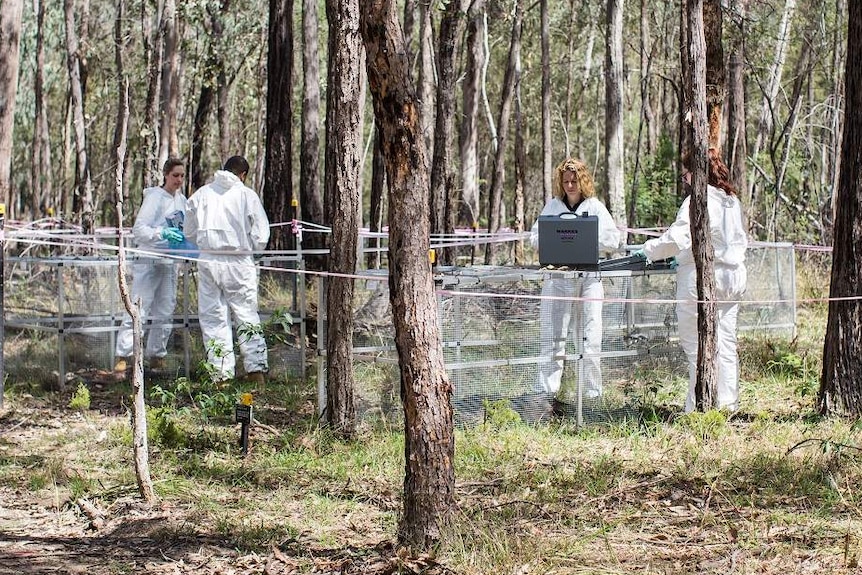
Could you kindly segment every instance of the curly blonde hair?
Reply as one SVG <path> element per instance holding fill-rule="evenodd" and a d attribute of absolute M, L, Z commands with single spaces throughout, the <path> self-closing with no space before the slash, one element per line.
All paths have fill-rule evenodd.
<path fill-rule="evenodd" d="M 555 182 L 553 195 L 558 199 L 563 199 L 565 196 L 562 180 L 563 175 L 567 170 L 575 173 L 582 198 L 590 198 L 596 196 L 595 186 L 593 178 L 585 164 L 579 160 L 572 158 L 567 158 L 558 165 L 555 170 Z"/>

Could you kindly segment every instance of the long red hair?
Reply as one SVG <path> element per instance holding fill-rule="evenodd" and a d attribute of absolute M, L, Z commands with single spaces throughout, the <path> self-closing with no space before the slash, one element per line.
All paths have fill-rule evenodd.
<path fill-rule="evenodd" d="M 738 196 L 738 192 L 730 181 L 730 173 L 728 168 L 721 159 L 719 152 L 716 148 L 709 148 L 708 153 L 708 161 L 709 165 L 708 174 L 708 180 L 710 185 L 722 189 L 729 195 L 733 195 Z"/>

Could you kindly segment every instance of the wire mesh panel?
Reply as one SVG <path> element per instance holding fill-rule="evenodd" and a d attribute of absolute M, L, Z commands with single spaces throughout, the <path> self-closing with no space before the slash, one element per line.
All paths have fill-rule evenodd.
<path fill-rule="evenodd" d="M 453 385 L 453 399 L 456 421 L 467 424 L 482 420 L 490 404 L 503 401 L 516 408 L 529 396 L 546 388 L 542 373 L 550 363 L 562 361 L 563 368 L 556 397 L 556 412 L 586 422 L 633 414 L 635 405 L 656 381 L 687 380 L 687 370 L 677 337 L 675 273 L 671 270 L 595 272 L 536 270 L 480 266 L 463 268 L 438 268 L 436 275 L 439 323 L 446 367 Z M 359 413 L 371 417 L 399 418 L 397 355 L 385 276 L 356 282 L 354 352 Z M 794 253 L 791 244 L 755 244 L 748 251 L 749 284 L 739 315 L 739 331 L 775 333 L 792 337 L 795 323 Z M 582 324 L 586 307 L 600 303 L 599 348 L 592 348 Z M 320 397 L 325 398 L 325 367 L 319 373 Z M 584 287 L 590 281 L 601 283 L 600 296 Z M 564 333 L 566 338 L 550 352 L 548 342 Z M 548 335 L 550 325 L 565 324 L 568 329 Z M 320 338 L 319 359 L 325 364 L 325 338 Z M 325 311 L 325 300 L 320 300 L 320 316 Z"/>
<path fill-rule="evenodd" d="M 61 385 L 78 377 L 88 381 L 108 382 L 115 376 L 112 372 L 117 335 L 127 314 L 119 293 L 117 260 L 113 258 L 7 258 L 4 299 L 6 324 L 5 367 L 9 379 Z M 296 275 L 287 266 L 283 273 L 270 272 L 271 277 L 261 280 L 261 316 L 264 321 L 277 313 L 290 315 L 289 332 L 273 340 L 269 347 L 272 376 L 304 376 L 305 312 L 304 281 L 295 281 Z M 166 378 L 193 375 L 206 354 L 197 322 L 197 289 L 195 269 L 192 263 L 179 261 L 175 263 L 178 276 L 176 304 L 173 315 L 165 320 L 147 319 L 143 325 L 145 339 L 149 328 L 156 326 L 170 327 L 172 332 L 167 345 L 168 354 L 157 372 L 147 370 L 148 376 Z M 152 258 L 130 258 L 127 268 L 129 286 L 134 286 L 136 265 L 154 263 Z M 284 258 L 272 257 L 262 263 L 277 268 Z"/>

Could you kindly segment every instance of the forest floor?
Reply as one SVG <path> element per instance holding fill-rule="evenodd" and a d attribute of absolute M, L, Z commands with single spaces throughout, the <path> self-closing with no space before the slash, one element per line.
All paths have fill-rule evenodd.
<path fill-rule="evenodd" d="M 813 417 L 812 404 L 817 378 L 816 352 L 768 341 L 744 344 L 742 410 L 732 415 L 716 412 L 684 416 L 680 413 L 681 381 L 653 391 L 636 419 L 578 429 L 566 420 L 532 427 L 513 420 L 505 406 L 486 405 L 485 423 L 457 430 L 455 517 L 436 555 L 418 555 L 397 547 L 396 533 L 403 479 L 403 439 L 398 424 L 363 425 L 356 441 L 339 441 L 314 421 L 313 390 L 274 383 L 257 400 L 251 452 L 244 458 L 237 445 L 240 430 L 228 420 L 202 416 L 201 404 L 150 410 L 151 471 L 159 501 L 147 506 L 138 495 L 132 465 L 128 386 L 88 377 L 89 406 L 71 409 L 72 388 L 63 393 L 10 384 L 0 416 L 0 574 L 266 574 L 311 573 L 366 574 L 423 573 L 431 574 L 746 573 L 858 573 L 862 547 L 862 430 L 853 422 Z"/>

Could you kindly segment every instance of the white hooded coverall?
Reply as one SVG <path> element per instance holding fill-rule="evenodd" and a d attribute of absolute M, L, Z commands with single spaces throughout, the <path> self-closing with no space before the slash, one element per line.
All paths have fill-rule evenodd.
<path fill-rule="evenodd" d="M 574 337 L 583 355 L 578 376 L 578 380 L 583 397 L 592 398 L 600 396 L 602 392 L 602 377 L 600 365 L 602 342 L 602 301 L 604 294 L 602 282 L 598 272 L 582 272 L 582 276 L 571 279 L 558 278 L 546 280 L 542 290 L 542 296 L 561 298 L 584 298 L 589 301 L 574 302 L 569 299 L 542 299 L 540 306 L 540 347 L 541 359 L 535 391 L 556 395 L 560 389 L 564 364 L 566 342 L 570 331 L 574 331 Z M 611 215 L 599 199 L 593 197 L 584 199 L 576 209 L 578 216 L 585 212 L 591 216 L 597 216 L 599 223 L 599 249 L 603 254 L 620 248 L 621 235 Z M 562 199 L 552 198 L 544 207 L 540 215 L 557 215 L 570 211 Z M 531 243 L 535 249 L 538 245 L 538 219 L 531 228 Z"/>
<path fill-rule="evenodd" d="M 172 330 L 171 323 L 176 302 L 177 280 L 177 270 L 173 259 L 143 254 L 132 265 L 133 278 L 131 298 L 133 302 L 140 298 L 142 326 L 149 319 L 153 324 L 146 329 L 147 335 L 145 358 L 163 357 L 167 355 L 166 345 Z M 152 187 L 143 190 L 143 201 L 133 227 L 133 233 L 136 246 L 143 250 L 167 250 L 170 244 L 161 238 L 161 230 L 167 226 L 166 216 L 177 211 L 185 212 L 187 199 L 179 190 L 174 195 L 160 187 Z M 133 354 L 133 334 L 131 328 L 131 317 L 127 315 L 117 335 L 115 353 L 116 357 L 127 357 Z"/>
<path fill-rule="evenodd" d="M 738 409 L 738 378 L 737 329 L 738 301 L 745 292 L 747 281 L 745 258 L 748 241 L 743 224 L 741 205 L 737 197 L 713 186 L 708 186 L 708 209 L 710 230 L 715 256 L 714 260 L 718 323 L 717 340 L 717 408 Z M 646 242 L 643 249 L 648 261 L 677 257 L 677 313 L 680 342 L 687 359 L 689 370 L 689 388 L 685 405 L 686 414 L 695 409 L 696 368 L 698 351 L 696 270 L 691 249 L 690 214 L 690 196 L 684 200 L 672 225 L 659 237 Z"/>
<path fill-rule="evenodd" d="M 258 278 L 252 252 L 265 249 L 269 236 L 269 222 L 258 195 L 230 171 L 216 171 L 213 181 L 197 190 L 188 201 L 185 234 L 200 247 L 198 305 L 199 319 L 209 361 L 216 371 L 216 377 L 221 380 L 234 378 L 236 361 L 233 349 L 233 336 L 230 315 L 231 310 L 239 326 L 259 328 L 258 299 Z M 238 337 L 246 373 L 263 372 L 268 370 L 267 347 L 263 336 L 254 329 Z"/>

